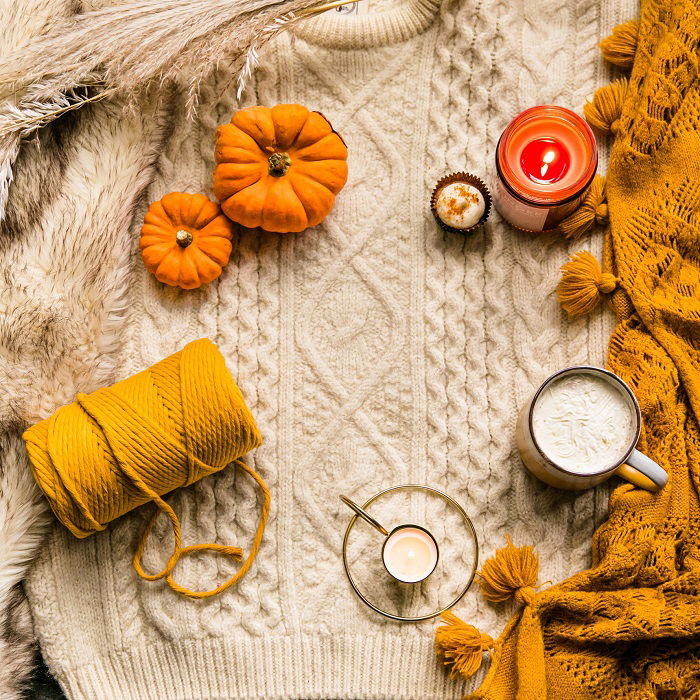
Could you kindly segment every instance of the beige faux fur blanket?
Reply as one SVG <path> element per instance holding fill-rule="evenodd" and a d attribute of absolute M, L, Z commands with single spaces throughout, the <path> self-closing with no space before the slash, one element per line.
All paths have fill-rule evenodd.
<path fill-rule="evenodd" d="M 607 487 L 566 495 L 535 482 L 521 468 L 512 438 L 516 412 L 536 384 L 552 371 L 573 363 L 603 364 L 611 320 L 603 311 L 573 324 L 560 311 L 554 293 L 560 264 L 582 243 L 514 232 L 495 213 L 483 232 L 467 240 L 442 234 L 426 207 L 431 187 L 446 172 L 467 169 L 492 182 L 494 148 L 502 128 L 521 108 L 553 102 L 580 110 L 594 88 L 608 80 L 595 44 L 613 25 L 635 14 L 632 0 L 483 0 L 362 0 L 370 5 L 360 14 L 329 13 L 280 35 L 267 47 L 241 104 L 298 102 L 325 113 L 348 143 L 350 178 L 327 222 L 297 237 L 242 230 L 223 276 L 205 289 L 189 293 L 161 286 L 144 270 L 137 252 L 138 228 L 147 203 L 173 190 L 211 193 L 214 130 L 236 110 L 235 75 L 225 59 L 202 81 L 195 119 L 187 117 L 188 88 L 172 84 L 125 113 L 118 98 L 89 105 L 56 121 L 22 144 L 0 143 L 0 158 L 12 176 L 0 237 L 0 632 L 0 697 L 19 697 L 37 644 L 69 698 L 458 697 L 471 686 L 450 680 L 433 653 L 433 622 L 401 626 L 374 615 L 354 596 L 344 576 L 338 550 L 349 516 L 336 496 L 342 492 L 362 500 L 386 486 L 411 481 L 442 487 L 465 505 L 475 523 L 484 558 L 502 544 L 505 533 L 540 550 L 542 580 L 559 580 L 590 564 L 590 536 L 607 511 Z M 253 569 L 239 586 L 210 601 L 183 600 L 162 586 L 140 582 L 131 568 L 131 554 L 145 516 L 135 512 L 89 540 L 79 541 L 52 521 L 27 469 L 20 431 L 75 396 L 129 375 L 203 335 L 219 344 L 263 432 L 264 444 L 250 459 L 272 488 L 273 508 L 264 544 Z M 258 513 L 254 489 L 228 469 L 173 497 L 190 540 L 247 541 Z M 60 18 L 89 6 L 61 0 L 2 0 L 0 14 L 2 50 L 26 44 Z M 488 604 L 471 591 L 455 612 L 495 635 L 510 612 Z M 204 557 L 182 565 L 179 577 L 193 587 L 227 573 L 225 563 Z M 599 253 L 602 241 L 593 237 L 585 246 Z"/>

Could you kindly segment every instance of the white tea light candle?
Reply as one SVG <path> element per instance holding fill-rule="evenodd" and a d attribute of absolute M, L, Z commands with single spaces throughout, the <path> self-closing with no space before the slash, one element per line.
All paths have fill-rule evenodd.
<path fill-rule="evenodd" d="M 435 541 L 431 534 L 422 528 L 411 525 L 406 525 L 397 528 L 391 532 L 385 541 L 382 554 L 384 564 L 388 572 L 399 581 L 407 583 L 417 583 L 427 578 L 435 569 L 438 559 L 438 549 Z"/>

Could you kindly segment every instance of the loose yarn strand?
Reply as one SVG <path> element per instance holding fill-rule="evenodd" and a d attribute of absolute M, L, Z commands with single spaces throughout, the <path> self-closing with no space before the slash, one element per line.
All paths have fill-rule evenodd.
<path fill-rule="evenodd" d="M 241 460 L 236 460 L 236 464 L 254 479 L 262 491 L 263 499 L 261 514 L 249 555 L 239 569 L 230 579 L 212 590 L 199 592 L 190 590 L 175 582 L 170 574 L 166 577 L 166 581 L 172 590 L 194 599 L 202 599 L 214 596 L 224 591 L 233 585 L 245 575 L 252 565 L 260 548 L 270 509 L 270 493 L 265 483 L 257 473 Z M 220 551 L 238 558 L 242 557 L 241 549 L 208 544 L 199 544 L 185 547 L 180 550 L 179 555 L 181 556 L 191 552 L 207 550 L 214 551 Z M 237 554 L 224 550 L 239 549 Z"/>
<path fill-rule="evenodd" d="M 157 509 L 148 522 L 142 534 L 133 558 L 133 566 L 139 576 L 145 580 L 154 581 L 169 575 L 177 562 L 182 552 L 181 541 L 181 528 L 179 520 L 173 509 L 166 502 L 153 492 L 140 486 L 146 495 L 150 493 L 150 497 L 156 505 Z M 165 513 L 171 522 L 174 541 L 173 551 L 163 569 L 154 575 L 146 573 L 142 565 L 142 557 L 147 540 L 160 512 Z"/>

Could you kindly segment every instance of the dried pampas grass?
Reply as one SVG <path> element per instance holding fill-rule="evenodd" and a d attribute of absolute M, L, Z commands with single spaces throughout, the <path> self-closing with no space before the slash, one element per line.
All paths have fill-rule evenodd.
<path fill-rule="evenodd" d="M 259 48 L 291 23 L 329 7 L 318 0 L 138 0 L 76 15 L 53 24 L 49 32 L 15 53 L 0 59 L 0 139 L 19 134 L 26 135 L 56 117 L 85 103 L 118 93 L 132 95 L 150 87 L 185 80 L 188 86 L 188 110 L 194 111 L 200 82 L 222 59 L 232 62 L 234 73 L 238 73 L 238 94 L 239 98 L 256 64 Z"/>

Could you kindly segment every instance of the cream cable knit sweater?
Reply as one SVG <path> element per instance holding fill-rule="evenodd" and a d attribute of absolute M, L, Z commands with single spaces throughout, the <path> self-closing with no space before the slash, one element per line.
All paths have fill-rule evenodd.
<path fill-rule="evenodd" d="M 510 533 L 516 542 L 534 543 L 541 554 L 541 580 L 559 580 L 589 564 L 590 537 L 607 508 L 607 488 L 566 495 L 535 482 L 521 469 L 512 439 L 516 412 L 536 384 L 551 371 L 572 363 L 602 364 L 611 320 L 603 313 L 572 323 L 564 318 L 553 295 L 561 262 L 581 243 L 516 233 L 494 214 L 484 232 L 467 239 L 445 235 L 434 225 L 427 207 L 429 191 L 442 173 L 465 168 L 493 180 L 493 151 L 502 128 L 519 110 L 537 103 L 560 103 L 578 108 L 604 78 L 595 43 L 614 24 L 635 14 L 632 0 L 463 1 L 409 0 L 393 5 L 371 0 L 368 14 L 354 18 L 330 12 L 279 38 L 266 52 L 246 103 L 298 102 L 323 111 L 348 143 L 350 176 L 330 218 L 315 231 L 284 237 L 245 230 L 221 279 L 202 291 L 183 292 L 163 287 L 144 271 L 134 248 L 130 319 L 120 373 L 123 377 L 154 362 L 196 337 L 207 336 L 220 346 L 263 432 L 264 445 L 249 458 L 271 487 L 274 510 L 254 569 L 237 587 L 210 601 L 185 600 L 161 585 L 139 581 L 130 561 L 145 515 L 139 511 L 121 519 L 104 532 L 80 542 L 57 526 L 27 585 L 44 656 L 70 698 L 458 698 L 475 683 L 451 681 L 433 653 L 433 622 L 401 626 L 374 615 L 354 596 L 344 576 L 339 551 L 349 512 L 339 503 L 339 492 L 363 499 L 390 485 L 412 481 L 443 488 L 464 504 L 476 525 L 484 560 Z M 222 69 L 205 85 L 199 119 L 192 124 L 179 112 L 147 200 L 174 190 L 211 192 L 214 130 L 236 110 L 229 74 Z M 249 543 L 258 514 L 254 487 L 231 468 L 173 496 L 188 540 Z M 510 610 L 491 606 L 472 590 L 457 608 L 458 614 L 493 635 L 499 632 Z M 178 566 L 179 581 L 202 587 L 228 574 L 227 563 L 203 556 Z M 132 228 L 136 238 L 145 200 Z M 586 243 L 598 253 L 600 238 Z"/>

